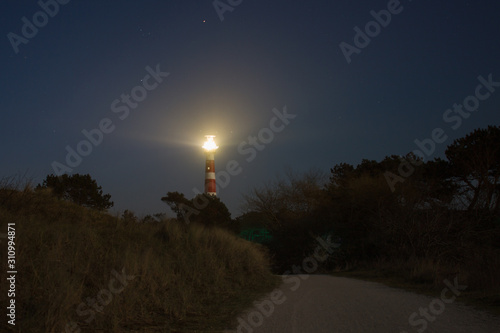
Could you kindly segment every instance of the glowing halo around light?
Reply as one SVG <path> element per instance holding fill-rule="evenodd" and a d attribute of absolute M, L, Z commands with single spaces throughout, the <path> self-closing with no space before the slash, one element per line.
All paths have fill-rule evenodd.
<path fill-rule="evenodd" d="M 207 140 L 202 147 L 203 148 L 207 151 L 214 151 L 218 148 L 219 148 L 216 144 L 214 140 L 215 135 L 206 135 Z"/>

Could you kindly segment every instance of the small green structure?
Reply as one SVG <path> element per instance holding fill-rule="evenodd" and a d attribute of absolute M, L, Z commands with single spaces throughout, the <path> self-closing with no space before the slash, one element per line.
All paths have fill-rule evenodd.
<path fill-rule="evenodd" d="M 249 229 L 242 230 L 239 235 L 241 237 L 249 241 L 256 242 L 256 243 L 265 244 L 271 242 L 272 238 L 272 236 L 268 229 L 262 228 L 247 228 Z"/>

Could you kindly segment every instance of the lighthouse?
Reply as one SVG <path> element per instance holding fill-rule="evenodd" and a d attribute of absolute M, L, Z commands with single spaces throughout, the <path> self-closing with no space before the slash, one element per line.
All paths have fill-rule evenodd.
<path fill-rule="evenodd" d="M 214 158 L 215 152 L 218 147 L 215 143 L 214 138 L 216 137 L 213 135 L 206 135 L 206 141 L 202 147 L 205 151 L 206 155 L 205 178 L 205 193 L 211 195 L 216 195 L 216 182 L 215 175 Z"/>

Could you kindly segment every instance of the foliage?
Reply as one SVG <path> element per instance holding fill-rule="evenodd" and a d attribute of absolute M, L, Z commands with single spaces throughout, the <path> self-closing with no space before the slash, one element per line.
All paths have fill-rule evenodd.
<path fill-rule="evenodd" d="M 199 194 L 192 199 L 185 198 L 184 194 L 177 192 L 168 192 L 166 196 L 161 198 L 162 201 L 168 204 L 171 209 L 177 214 L 177 219 L 188 224 L 192 222 L 201 224 L 208 227 L 220 227 L 238 233 L 239 231 L 238 222 L 231 219 L 231 215 L 225 204 L 217 196 L 206 194 Z"/>
<path fill-rule="evenodd" d="M 324 192 L 323 188 L 324 176 L 319 170 L 312 170 L 302 175 L 297 175 L 289 171 L 286 173 L 285 178 L 278 179 L 260 188 L 253 189 L 251 193 L 244 196 L 246 203 L 246 207 L 247 212 L 255 212 L 263 215 L 262 223 L 273 232 L 278 232 L 286 230 L 292 225 L 302 225 L 301 219 L 308 218 L 313 215 L 324 206 Z"/>
<path fill-rule="evenodd" d="M 247 207 L 254 217 L 260 216 L 263 224 L 273 232 L 273 242 L 269 247 L 278 267 L 285 267 L 300 263 L 310 252 L 313 245 L 311 235 L 332 234 L 340 240 L 342 244 L 337 253 L 330 256 L 326 264 L 337 269 L 352 267 L 376 266 L 380 262 L 403 263 L 407 262 L 428 263 L 439 266 L 431 276 L 438 281 L 457 271 L 462 271 L 460 279 L 467 279 L 472 286 L 488 288 L 499 288 L 500 268 L 483 267 L 488 261 L 499 262 L 495 257 L 500 255 L 500 214 L 499 210 L 500 186 L 500 128 L 491 126 L 486 129 L 478 129 L 465 137 L 457 140 L 446 149 L 447 160 L 439 158 L 425 161 L 412 153 L 405 156 L 392 155 L 378 161 L 364 159 L 356 166 L 344 163 L 332 166 L 329 182 L 321 186 L 320 177 L 308 174 L 280 179 L 265 186 L 253 190 L 246 198 Z M 489 275 L 481 276 L 477 275 L 478 266 Z"/>
<path fill-rule="evenodd" d="M 101 211 L 85 208 L 68 201 L 59 200 L 48 191 L 18 190 L 0 187 L 0 228 L 7 231 L 7 223 L 15 223 L 16 233 L 21 241 L 16 242 L 16 269 L 21 272 L 17 277 L 16 304 L 16 326 L 8 325 L 6 319 L 0 323 L 0 331 L 27 332 L 52 332 L 79 331 L 65 326 L 74 322 L 85 332 L 215 332 L 234 325 L 233 319 L 251 305 L 252 301 L 271 291 L 280 281 L 269 273 L 269 259 L 263 248 L 246 241 L 227 231 L 214 228 L 209 229 L 194 225 L 182 227 L 177 223 L 130 223 Z M 127 275 L 132 279 L 117 279 L 113 271 Z M 1 246 L 0 254 L 6 258 L 7 246 Z M 0 276 L 4 282 L 7 277 L 4 269 Z"/>
<path fill-rule="evenodd" d="M 108 194 L 103 194 L 102 187 L 97 185 L 96 181 L 88 174 L 84 175 L 76 174 L 69 176 L 65 174 L 61 176 L 56 176 L 52 174 L 47 176 L 43 183 L 37 186 L 37 190 L 50 188 L 55 196 L 61 199 L 71 201 L 79 205 L 99 210 L 105 210 L 113 206 L 114 202 L 110 201 L 112 195 Z"/>
<path fill-rule="evenodd" d="M 129 223 L 137 223 L 138 221 L 138 219 L 134 212 L 133 212 L 129 210 L 125 210 L 122 214 L 121 218 L 124 222 Z"/>
<path fill-rule="evenodd" d="M 275 261 L 274 272 L 281 273 L 307 256 L 315 246 L 315 240 L 313 236 L 324 233 L 329 227 L 328 219 L 330 214 L 328 208 L 328 201 L 323 188 L 324 176 L 319 170 L 312 170 L 302 175 L 296 175 L 290 171 L 286 173 L 286 177 L 279 179 L 260 188 L 254 189 L 250 194 L 245 196 L 247 213 L 241 219 L 246 222 L 251 219 L 253 223 L 265 226 L 272 234 L 272 241 L 265 245 L 270 249 Z M 258 217 L 259 221 L 255 221 Z"/>
<path fill-rule="evenodd" d="M 464 137 L 456 140 L 447 149 L 445 153 L 450 163 L 452 176 L 456 179 L 456 182 L 459 186 L 459 198 L 464 206 L 469 210 L 481 210 L 490 211 L 497 214 L 500 212 L 500 128 L 497 126 L 490 126 L 485 129 L 477 129 Z"/>
<path fill-rule="evenodd" d="M 190 205 L 190 200 L 186 199 L 183 193 L 175 192 L 168 192 L 166 196 L 161 198 L 161 201 L 165 202 L 177 216 L 177 217 L 180 221 L 183 217 L 184 210 L 184 206 L 186 206 Z"/>

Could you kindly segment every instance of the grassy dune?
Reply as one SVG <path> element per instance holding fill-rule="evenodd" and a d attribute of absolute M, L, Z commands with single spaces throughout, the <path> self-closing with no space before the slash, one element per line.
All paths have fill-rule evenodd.
<path fill-rule="evenodd" d="M 260 295 L 270 291 L 280 282 L 270 273 L 268 257 L 263 248 L 239 238 L 223 230 L 206 228 L 196 225 L 187 226 L 176 222 L 167 222 L 151 224 L 126 223 L 121 219 L 53 198 L 48 192 L 34 192 L 28 188 L 23 191 L 2 188 L 0 192 L 0 233 L 7 233 L 7 223 L 16 223 L 17 274 L 16 291 L 16 327 L 11 326 L 2 321 L 1 330 L 12 329 L 17 332 L 137 332 L 205 332 L 220 331 L 230 326 L 233 319 L 246 308 Z M 2 260 L 1 280 L 6 280 L 6 260 Z M 3 238 L 0 252 L 5 259 L 7 244 Z"/>

